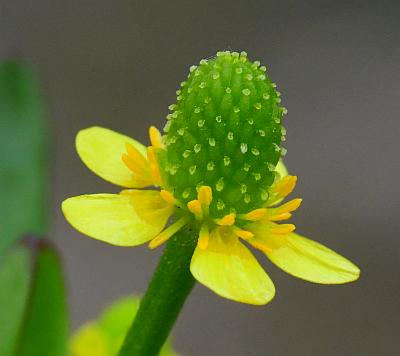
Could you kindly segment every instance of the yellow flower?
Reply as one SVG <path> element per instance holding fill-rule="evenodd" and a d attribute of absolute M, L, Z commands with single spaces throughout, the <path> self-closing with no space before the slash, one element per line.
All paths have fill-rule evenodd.
<path fill-rule="evenodd" d="M 180 229 L 190 223 L 199 227 L 198 244 L 191 261 L 191 272 L 198 281 L 223 297 L 240 302 L 258 305 L 267 304 L 275 295 L 275 286 L 245 244 L 260 250 L 276 265 L 289 274 L 308 281 L 324 284 L 340 284 L 356 280 L 361 272 L 354 264 L 323 245 L 294 233 L 295 225 L 277 223 L 290 218 L 293 211 L 300 207 L 301 199 L 294 199 L 279 205 L 294 188 L 297 178 L 289 174 L 281 161 L 275 168 L 275 180 L 269 190 L 268 198 L 262 207 L 243 213 L 232 212 L 223 216 L 216 216 L 212 212 L 213 189 L 205 185 L 197 187 L 197 198 L 185 203 L 176 197 L 163 176 L 158 159 L 166 149 L 163 138 L 155 127 L 150 128 L 151 147 L 146 147 L 131 138 L 104 128 L 92 127 L 79 132 L 76 139 L 76 148 L 83 162 L 95 173 L 104 179 L 126 189 L 117 194 L 98 194 L 77 196 L 64 200 L 62 210 L 68 222 L 79 231 L 91 237 L 114 245 L 125 246 L 134 246 L 149 242 L 149 247 L 153 249 L 161 245 Z M 174 222 L 167 226 L 174 215 Z M 150 187 L 155 189 L 141 189 Z"/>

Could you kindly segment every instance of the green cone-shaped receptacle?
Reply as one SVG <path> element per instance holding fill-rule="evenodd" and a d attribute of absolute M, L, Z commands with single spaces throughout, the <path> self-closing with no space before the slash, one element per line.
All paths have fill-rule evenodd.
<path fill-rule="evenodd" d="M 168 122 L 164 130 L 166 134 L 163 138 L 167 148 L 166 156 L 161 160 L 164 178 L 177 199 L 185 203 L 197 198 L 196 188 L 202 185 L 209 185 L 213 190 L 213 200 L 210 208 L 213 216 L 220 217 L 230 212 L 244 213 L 261 206 L 268 198 L 268 190 L 274 179 L 274 169 L 282 153 L 280 146 L 283 133 L 281 122 L 285 109 L 280 106 L 279 94 L 266 73 L 266 69 L 257 62 L 250 62 L 244 52 L 240 54 L 233 52 L 219 52 L 215 58 L 201 61 L 199 66 L 192 66 L 187 81 L 181 84 L 181 89 L 177 91 L 177 103 L 170 106 L 172 113 L 168 115 Z"/>

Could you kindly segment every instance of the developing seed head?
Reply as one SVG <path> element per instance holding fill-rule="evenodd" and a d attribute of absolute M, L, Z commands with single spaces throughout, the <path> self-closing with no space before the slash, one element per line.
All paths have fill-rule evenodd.
<path fill-rule="evenodd" d="M 266 193 L 274 180 L 274 173 L 269 167 L 275 167 L 281 155 L 280 145 L 283 134 L 281 122 L 284 109 L 279 104 L 277 91 L 265 71 L 265 67 L 260 67 L 258 62 L 248 61 L 246 53 L 219 52 L 216 57 L 208 60 L 202 60 L 198 67 L 191 67 L 190 73 L 186 82 L 182 83 L 176 104 L 170 106 L 171 114 L 167 117 L 170 123 L 165 131 L 164 141 L 167 149 L 160 161 L 163 178 L 176 198 L 186 204 L 197 197 L 196 187 L 200 184 L 210 186 L 213 190 L 213 200 L 209 209 L 214 217 L 221 217 L 234 211 L 244 213 L 262 206 L 268 197 Z"/>

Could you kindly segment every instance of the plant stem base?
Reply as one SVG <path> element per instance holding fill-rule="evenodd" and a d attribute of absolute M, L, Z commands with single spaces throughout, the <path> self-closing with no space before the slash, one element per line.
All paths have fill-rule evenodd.
<path fill-rule="evenodd" d="M 172 328 L 186 299 L 194 285 L 195 281 L 190 271 L 190 261 L 197 243 L 197 235 L 191 227 L 186 227 L 173 236 L 168 242 L 145 295 L 142 300 L 135 319 L 127 335 L 123 345 L 118 356 L 154 356 L 158 355 Z"/>

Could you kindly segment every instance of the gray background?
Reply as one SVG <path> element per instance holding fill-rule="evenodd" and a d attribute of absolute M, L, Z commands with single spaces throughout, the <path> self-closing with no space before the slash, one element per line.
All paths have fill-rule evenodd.
<path fill-rule="evenodd" d="M 186 356 L 215 355 L 307 355 L 400 355 L 399 334 L 400 281 L 399 256 L 399 155 L 400 8 L 397 1 L 204 1 L 78 1 L 1 1 L 0 5 L 0 39 L 3 48 L 16 48 L 38 67 L 47 97 L 51 125 L 55 132 L 54 219 L 53 233 L 64 257 L 74 327 L 91 318 L 115 298 L 128 293 L 144 291 L 161 251 L 151 252 L 145 247 L 131 249 L 112 247 L 81 236 L 67 224 L 60 213 L 59 204 L 66 197 L 83 193 L 116 192 L 115 188 L 90 173 L 79 160 L 74 150 L 74 136 L 79 129 L 93 125 L 101 125 L 115 129 L 147 142 L 147 127 L 151 124 L 163 127 L 168 104 L 173 103 L 178 85 L 186 76 L 189 66 L 221 49 L 247 50 L 251 58 L 261 60 L 283 95 L 283 102 L 290 112 L 286 118 L 288 152 L 286 161 L 291 171 L 300 177 L 296 195 L 304 198 L 304 205 L 294 217 L 299 231 L 328 245 L 351 259 L 362 268 L 362 278 L 357 283 L 341 286 L 319 286 L 300 281 L 285 274 L 261 258 L 277 287 L 277 297 L 266 307 L 252 307 L 224 300 L 198 285 L 190 297 L 174 330 L 176 348 Z"/>

